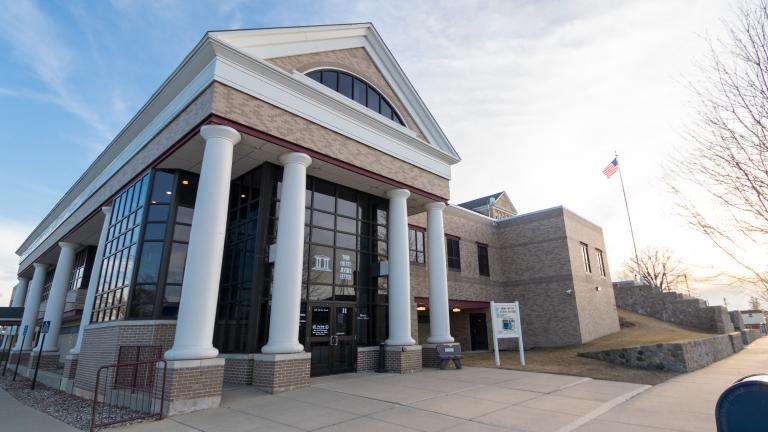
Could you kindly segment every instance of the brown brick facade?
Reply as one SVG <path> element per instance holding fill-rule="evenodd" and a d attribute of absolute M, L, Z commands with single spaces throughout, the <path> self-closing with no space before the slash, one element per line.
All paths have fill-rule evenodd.
<path fill-rule="evenodd" d="M 88 392 L 92 392 L 95 384 L 97 370 L 102 366 L 117 363 L 120 346 L 160 346 L 161 352 L 165 352 L 171 348 L 175 333 L 175 321 L 115 321 L 107 323 L 93 324 L 85 329 L 74 384 L 76 388 Z"/>
<path fill-rule="evenodd" d="M 256 387 L 269 393 L 277 393 L 311 385 L 310 384 L 311 354 L 304 352 L 292 354 L 256 354 L 254 357 L 252 384 Z"/>
<path fill-rule="evenodd" d="M 213 104 L 213 112 L 229 119 L 331 157 L 351 165 L 363 167 L 372 172 L 447 199 L 449 195 L 448 180 L 389 155 L 268 103 L 220 83 L 216 82 L 212 87 L 214 91 Z"/>
<path fill-rule="evenodd" d="M 220 358 L 215 359 L 167 361 L 166 383 L 164 398 L 164 410 L 167 415 L 171 415 L 203 409 L 217 407 L 220 403 L 224 379 L 224 359 Z M 158 382 L 154 386 L 158 389 L 162 387 L 162 372 L 157 375 Z"/>
<path fill-rule="evenodd" d="M 366 347 L 357 347 L 357 361 L 356 372 L 368 372 L 377 370 L 379 366 L 380 348 L 377 346 L 370 346 Z"/>
<path fill-rule="evenodd" d="M 422 347 L 419 345 L 411 346 L 387 346 L 385 349 L 385 370 L 389 372 L 402 373 L 400 374 L 417 372 L 422 369 Z"/>
<path fill-rule="evenodd" d="M 364 48 L 351 48 L 275 58 L 268 59 L 269 62 L 289 72 L 295 71 L 303 73 L 313 69 L 324 68 L 340 69 L 351 73 L 361 78 L 376 87 L 393 105 L 398 112 L 409 129 L 414 130 L 421 139 L 425 140 L 424 136 L 409 113 L 374 63 Z"/>
<path fill-rule="evenodd" d="M 252 384 L 253 380 L 254 354 L 222 354 L 218 357 L 225 358 L 224 375 L 224 382 L 228 384 Z"/>
<path fill-rule="evenodd" d="M 54 352 L 43 352 L 42 354 L 35 352 L 33 352 L 29 360 L 28 367 L 33 370 L 37 366 L 38 356 L 39 358 L 39 370 L 57 370 L 62 368 L 59 362 L 59 355 L 58 351 Z"/>

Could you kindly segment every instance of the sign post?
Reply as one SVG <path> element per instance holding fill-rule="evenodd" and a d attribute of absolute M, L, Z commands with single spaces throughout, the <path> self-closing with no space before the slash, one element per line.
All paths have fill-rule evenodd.
<path fill-rule="evenodd" d="M 28 325 L 24 325 L 22 332 L 22 341 L 20 347 L 19 353 L 16 366 L 14 371 L 14 375 L 12 380 L 15 381 L 17 376 L 18 370 L 22 355 L 25 339 L 27 335 L 28 331 Z"/>
<path fill-rule="evenodd" d="M 492 301 L 491 306 L 493 340 L 496 366 L 500 368 L 500 360 L 498 342 L 499 339 L 512 338 L 518 338 L 520 362 L 522 366 L 525 366 L 525 356 L 523 346 L 523 341 L 520 317 L 519 302 L 507 303 L 496 303 Z"/>
<path fill-rule="evenodd" d="M 7 340 L 8 345 L 7 350 L 5 356 L 5 362 L 3 368 L 2 376 L 5 376 L 7 369 L 8 364 L 10 361 L 10 354 L 13 344 L 15 338 L 14 337 L 18 331 L 18 327 L 16 327 L 12 333 L 12 334 L 8 335 L 8 342 Z"/>
<path fill-rule="evenodd" d="M 43 351 L 43 348 L 46 336 L 49 331 L 50 327 L 50 321 L 43 321 L 41 329 L 42 338 L 40 344 L 40 348 L 39 350 L 32 382 L 31 389 L 34 390 L 35 388 L 39 367 Z"/>

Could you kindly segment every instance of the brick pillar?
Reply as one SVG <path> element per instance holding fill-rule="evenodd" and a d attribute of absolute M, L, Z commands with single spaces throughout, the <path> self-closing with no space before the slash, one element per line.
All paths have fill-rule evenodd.
<path fill-rule="evenodd" d="M 385 349 L 385 368 L 387 372 L 406 373 L 412 373 L 422 369 L 422 347 L 419 345 L 411 345 L 407 346 L 387 346 Z"/>
<path fill-rule="evenodd" d="M 164 403 L 163 411 L 164 415 L 174 415 L 216 407 L 220 406 L 224 377 L 225 358 L 211 358 L 211 359 L 167 361 L 165 393 L 163 397 Z M 163 377 L 161 364 L 161 368 L 157 376 L 156 388 L 161 390 Z"/>
<path fill-rule="evenodd" d="M 68 354 L 65 359 L 61 382 L 60 385 L 60 390 L 69 393 L 73 393 L 73 387 L 78 365 L 78 354 Z"/>
<path fill-rule="evenodd" d="M 281 354 L 257 354 L 254 356 L 252 384 L 256 387 L 269 393 L 276 393 L 309 386 L 310 382 L 311 354 L 306 352 L 301 353 Z"/>
<path fill-rule="evenodd" d="M 226 354 L 219 354 L 219 357 L 225 359 L 224 375 L 224 383 L 229 384 L 242 384 L 247 385 L 252 384 L 253 378 L 253 374 L 254 354 L 247 354 L 230 353 Z"/>

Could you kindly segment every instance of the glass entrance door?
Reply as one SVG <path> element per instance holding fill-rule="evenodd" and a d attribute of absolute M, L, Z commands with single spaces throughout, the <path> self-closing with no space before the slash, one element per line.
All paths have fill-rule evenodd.
<path fill-rule="evenodd" d="M 354 305 L 339 303 L 311 303 L 309 309 L 308 343 L 311 354 L 311 376 L 324 375 L 354 371 L 356 359 L 355 322 Z"/>

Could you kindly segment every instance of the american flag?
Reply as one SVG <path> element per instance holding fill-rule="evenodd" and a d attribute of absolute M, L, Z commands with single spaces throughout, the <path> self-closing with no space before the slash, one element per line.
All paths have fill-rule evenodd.
<path fill-rule="evenodd" d="M 617 158 L 615 158 L 603 169 L 602 173 L 608 178 L 609 178 L 619 170 L 619 166 Z"/>

